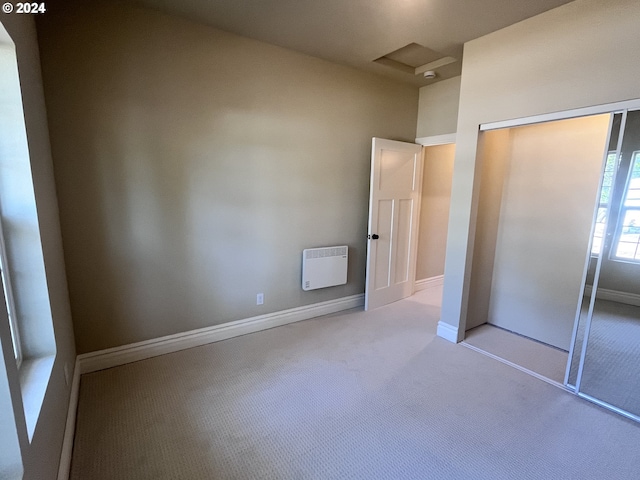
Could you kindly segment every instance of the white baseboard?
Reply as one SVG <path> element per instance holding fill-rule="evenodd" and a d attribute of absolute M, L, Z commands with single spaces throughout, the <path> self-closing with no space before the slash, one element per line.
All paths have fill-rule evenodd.
<path fill-rule="evenodd" d="M 79 396 L 80 370 L 78 359 L 76 359 L 72 381 L 68 410 L 66 421 L 62 448 L 60 458 L 57 480 L 69 480 L 75 432 L 76 417 Z"/>
<path fill-rule="evenodd" d="M 640 295 L 626 292 L 622 292 L 613 290 L 598 288 L 597 293 L 597 298 L 635 306 L 640 306 Z M 589 297 L 591 296 L 592 288 L 591 286 L 585 286 L 585 295 Z"/>
<path fill-rule="evenodd" d="M 79 392 L 80 375 L 116 366 L 226 339 L 328 314 L 364 306 L 364 295 L 360 294 L 338 299 L 272 313 L 214 326 L 108 349 L 79 355 L 76 360 L 73 377 L 57 480 L 68 480 L 71 466 Z"/>
<path fill-rule="evenodd" d="M 635 306 L 640 306 L 640 295 L 626 292 L 623 292 L 605 289 L 598 289 L 597 298 L 601 298 L 605 300 L 608 300 Z"/>
<path fill-rule="evenodd" d="M 415 291 L 420 291 L 429 288 L 443 285 L 444 281 L 444 275 L 439 275 L 424 279 L 415 281 L 414 286 L 415 284 Z"/>
<path fill-rule="evenodd" d="M 453 343 L 458 343 L 458 328 L 446 323 L 439 321 L 437 327 L 437 335 Z"/>
<path fill-rule="evenodd" d="M 364 302 L 364 295 L 360 294 L 338 299 L 290 309 L 190 331 L 84 354 L 78 356 L 80 374 L 84 374 L 186 349 L 211 343 L 291 323 L 362 306 Z"/>

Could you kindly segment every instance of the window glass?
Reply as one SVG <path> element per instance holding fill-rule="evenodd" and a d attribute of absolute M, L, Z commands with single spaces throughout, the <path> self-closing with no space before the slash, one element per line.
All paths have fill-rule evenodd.
<path fill-rule="evenodd" d="M 639 247 L 640 243 L 640 152 L 634 152 L 623 203 L 621 208 L 619 225 L 615 235 L 617 239 L 614 256 L 619 259 L 636 261 L 640 261 L 640 251 Z"/>
<path fill-rule="evenodd" d="M 597 255 L 601 253 L 602 245 L 602 241 L 606 224 L 607 216 L 607 209 L 610 199 L 613 183 L 614 174 L 616 166 L 616 156 L 615 152 L 611 152 L 607 156 L 600 196 L 593 241 L 591 251 L 593 255 Z"/>

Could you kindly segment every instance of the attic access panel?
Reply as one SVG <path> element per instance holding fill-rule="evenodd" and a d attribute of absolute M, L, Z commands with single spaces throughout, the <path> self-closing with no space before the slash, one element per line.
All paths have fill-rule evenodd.
<path fill-rule="evenodd" d="M 415 43 L 411 43 L 403 47 L 387 54 L 374 60 L 374 62 L 411 75 L 418 75 L 428 70 L 436 70 L 438 75 L 439 79 L 449 78 L 455 76 L 459 73 L 460 62 L 455 58 L 446 56 L 441 53 Z"/>

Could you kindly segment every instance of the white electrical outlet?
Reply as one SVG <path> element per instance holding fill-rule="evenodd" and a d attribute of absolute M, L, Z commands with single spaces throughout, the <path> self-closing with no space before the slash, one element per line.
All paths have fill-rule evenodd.
<path fill-rule="evenodd" d="M 65 381 L 67 388 L 69 385 L 69 373 L 68 364 L 66 361 L 64 367 L 64 373 Z"/>
<path fill-rule="evenodd" d="M 258 293 L 257 296 L 256 301 L 256 305 L 263 305 L 264 301 L 264 294 L 262 293 Z"/>

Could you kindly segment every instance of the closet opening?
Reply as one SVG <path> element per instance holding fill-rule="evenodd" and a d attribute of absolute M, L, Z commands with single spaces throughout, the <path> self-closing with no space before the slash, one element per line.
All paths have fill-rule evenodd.
<path fill-rule="evenodd" d="M 465 345 L 483 352 L 635 420 L 640 420 L 640 402 L 633 393 L 639 389 L 640 339 L 640 111 L 622 110 L 574 118 L 487 130 L 481 133 L 479 149 L 480 186 Z"/>

